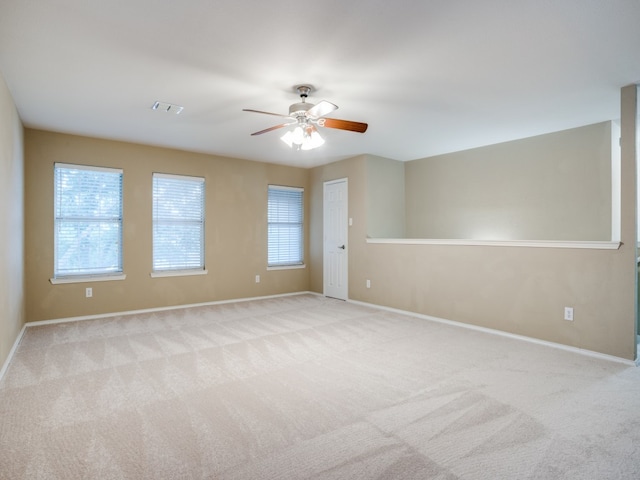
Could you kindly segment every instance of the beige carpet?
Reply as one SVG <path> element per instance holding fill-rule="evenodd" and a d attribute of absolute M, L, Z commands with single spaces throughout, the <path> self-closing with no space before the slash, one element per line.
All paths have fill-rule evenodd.
<path fill-rule="evenodd" d="M 584 479 L 640 479 L 640 369 L 533 344 L 311 295 L 295 296 L 28 328 L 0 386 L 0 478 L 7 479 Z"/>

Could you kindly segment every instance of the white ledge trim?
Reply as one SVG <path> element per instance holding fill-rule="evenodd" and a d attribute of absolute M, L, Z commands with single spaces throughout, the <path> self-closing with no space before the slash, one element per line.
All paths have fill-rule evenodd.
<path fill-rule="evenodd" d="M 82 283 L 91 282 L 118 281 L 126 279 L 126 274 L 117 274 L 113 275 L 105 275 L 83 276 L 74 276 L 54 278 L 50 278 L 50 283 L 55 285 L 59 284 Z"/>
<path fill-rule="evenodd" d="M 205 275 L 209 274 L 207 269 L 194 269 L 192 270 L 172 270 L 151 272 L 150 275 L 151 278 L 174 277 L 182 276 Z"/>
<path fill-rule="evenodd" d="M 401 239 L 389 238 L 367 238 L 366 242 L 370 244 L 390 244 L 413 245 L 442 245 L 475 246 L 519 247 L 547 248 L 586 249 L 618 250 L 622 243 L 618 241 L 548 241 L 542 240 L 530 241 L 516 240 L 512 241 L 504 240 L 485 240 L 463 239 L 409 239 L 405 238 Z"/>
<path fill-rule="evenodd" d="M 279 265 L 269 266 L 267 267 L 267 271 L 281 270 L 302 269 L 306 268 L 306 264 L 296 264 L 294 265 Z"/>

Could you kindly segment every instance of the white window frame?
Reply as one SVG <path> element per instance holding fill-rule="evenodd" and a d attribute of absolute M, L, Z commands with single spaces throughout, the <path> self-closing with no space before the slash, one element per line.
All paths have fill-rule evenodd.
<path fill-rule="evenodd" d="M 305 241 L 304 222 L 304 188 L 298 187 L 284 186 L 271 184 L 268 185 L 267 204 L 267 270 L 292 269 L 301 268 L 305 268 L 304 257 L 305 259 L 305 252 L 304 245 Z M 300 226 L 300 245 L 299 243 L 300 256 L 299 261 L 291 262 L 279 261 L 281 262 L 270 262 L 269 247 L 270 239 L 269 228 L 272 224 L 281 222 L 271 222 L 269 219 L 269 207 L 270 195 L 272 191 L 289 192 L 300 192 L 300 209 L 301 211 L 300 222 L 284 222 L 295 224 Z"/>
<path fill-rule="evenodd" d="M 201 275 L 208 273 L 205 264 L 205 216 L 206 190 L 205 177 L 200 177 L 154 172 L 152 176 L 152 271 L 150 275 L 152 278 L 176 276 Z M 190 224 L 198 223 L 200 230 L 200 263 L 197 267 L 187 268 L 183 266 L 174 266 L 159 268 L 155 265 L 156 239 L 156 226 L 157 222 L 162 222 L 166 224 Z M 202 184 L 202 192 L 201 219 L 198 221 L 193 220 L 171 219 L 161 219 L 157 218 L 155 191 L 156 179 L 168 179 L 180 181 L 197 182 Z"/>
<path fill-rule="evenodd" d="M 54 166 L 54 199 L 53 203 L 54 211 L 54 275 L 49 281 L 53 284 L 76 283 L 120 280 L 124 280 L 126 276 L 123 271 L 123 170 L 118 168 L 101 167 L 85 165 L 71 164 L 56 162 Z M 58 272 L 59 249 L 58 226 L 60 222 L 83 221 L 97 222 L 118 223 L 119 227 L 118 252 L 118 264 L 116 269 L 107 269 L 90 273 L 83 272 L 77 273 L 62 273 Z M 85 217 L 69 217 L 60 215 L 58 207 L 58 186 L 57 175 L 58 169 L 80 170 L 109 173 L 120 176 L 119 214 L 117 218 L 89 216 Z"/>

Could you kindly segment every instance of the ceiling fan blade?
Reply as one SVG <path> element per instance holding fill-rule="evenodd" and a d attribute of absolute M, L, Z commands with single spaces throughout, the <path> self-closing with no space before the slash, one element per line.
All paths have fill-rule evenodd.
<path fill-rule="evenodd" d="M 262 111 L 251 109 L 243 109 L 243 111 L 248 112 L 258 113 L 276 116 L 288 118 L 292 118 L 288 115 L 274 113 Z"/>
<path fill-rule="evenodd" d="M 278 125 L 250 134 L 253 136 L 260 135 L 275 130 L 285 127 L 292 124 L 293 123 L 285 123 L 283 124 Z"/>
<path fill-rule="evenodd" d="M 306 113 L 308 117 L 317 118 L 322 117 L 339 108 L 335 104 L 322 100 L 317 104 L 310 108 Z"/>
<path fill-rule="evenodd" d="M 360 133 L 364 133 L 368 129 L 368 124 L 366 123 L 357 122 L 344 120 L 328 118 L 322 118 L 317 121 L 319 126 L 331 128 L 351 131 Z"/>

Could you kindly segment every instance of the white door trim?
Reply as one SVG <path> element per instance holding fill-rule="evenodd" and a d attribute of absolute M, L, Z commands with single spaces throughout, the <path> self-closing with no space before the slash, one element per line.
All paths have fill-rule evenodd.
<path fill-rule="evenodd" d="M 348 300 L 348 225 L 348 177 L 323 182 L 323 295 L 344 300 Z M 340 219 L 332 221 L 328 207 L 329 201 L 326 188 L 338 184 L 344 184 L 343 208 L 340 212 Z M 338 231 L 330 232 L 330 228 L 334 228 Z M 332 238 L 327 237 L 332 234 Z"/>

